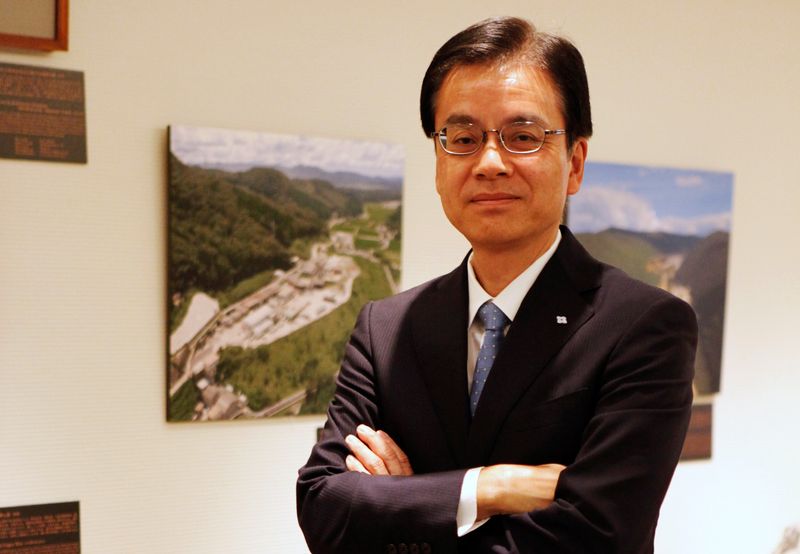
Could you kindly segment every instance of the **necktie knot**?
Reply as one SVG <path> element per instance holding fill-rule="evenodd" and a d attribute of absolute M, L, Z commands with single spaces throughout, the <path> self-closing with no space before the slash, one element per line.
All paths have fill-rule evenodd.
<path fill-rule="evenodd" d="M 502 331 L 504 328 L 510 321 L 506 315 L 495 305 L 490 301 L 486 301 L 479 309 L 477 314 L 478 318 L 483 324 L 485 329 L 495 331 Z"/>

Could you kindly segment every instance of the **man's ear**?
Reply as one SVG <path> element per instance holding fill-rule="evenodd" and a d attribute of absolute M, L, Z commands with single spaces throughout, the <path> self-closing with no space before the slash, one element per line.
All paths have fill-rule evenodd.
<path fill-rule="evenodd" d="M 578 192 L 580 188 L 583 179 L 585 162 L 588 150 L 588 140 L 583 137 L 578 137 L 568 153 L 570 167 L 570 171 L 568 179 L 567 194 L 572 195 Z"/>

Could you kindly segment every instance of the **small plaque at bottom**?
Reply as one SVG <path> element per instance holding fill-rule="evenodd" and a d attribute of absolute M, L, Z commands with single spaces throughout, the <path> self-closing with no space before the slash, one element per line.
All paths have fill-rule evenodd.
<path fill-rule="evenodd" d="M 80 554 L 79 502 L 74 502 L 57 503 L 0 508 L 0 554 Z"/>

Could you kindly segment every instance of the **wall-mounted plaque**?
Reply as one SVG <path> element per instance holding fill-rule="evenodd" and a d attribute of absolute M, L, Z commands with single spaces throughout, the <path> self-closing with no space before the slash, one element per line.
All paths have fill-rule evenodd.
<path fill-rule="evenodd" d="M 0 508 L 0 552 L 6 553 L 19 552 L 62 554 L 80 554 L 79 502 L 74 502 L 57 503 Z"/>
<path fill-rule="evenodd" d="M 87 161 L 84 81 L 82 72 L 31 66 L 0 63 L 0 157 L 8 158 L 83 163 Z"/>

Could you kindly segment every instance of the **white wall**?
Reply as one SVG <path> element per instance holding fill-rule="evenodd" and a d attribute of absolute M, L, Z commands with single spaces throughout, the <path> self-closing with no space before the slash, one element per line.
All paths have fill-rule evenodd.
<path fill-rule="evenodd" d="M 800 4 L 790 0 L 705 0 L 666 2 L 495 1 L 489 10 L 478 0 L 455 2 L 297 2 L 164 0 L 160 2 L 72 0 L 69 53 L 46 54 L 1 50 L 0 61 L 83 70 L 86 78 L 89 163 L 85 166 L 0 159 L 0 506 L 80 500 L 84 553 L 304 552 L 304 545 L 294 517 L 294 477 L 312 445 L 317 418 L 178 426 L 164 422 L 166 125 L 176 123 L 337 137 L 400 141 L 407 149 L 404 235 L 404 286 L 410 286 L 452 268 L 462 257 L 466 246 L 444 220 L 434 192 L 432 147 L 418 127 L 417 102 L 420 79 L 435 49 L 457 30 L 488 15 L 515 14 L 532 18 L 540 27 L 569 35 L 586 56 L 597 130 L 590 146 L 590 160 L 734 171 L 735 199 L 722 391 L 715 405 L 714 460 L 681 464 L 663 509 L 657 542 L 659 553 L 771 552 L 787 524 L 800 521 L 800 483 L 798 439 L 800 375 L 795 358 L 800 300 L 800 274 L 797 159 L 800 85 Z"/>

